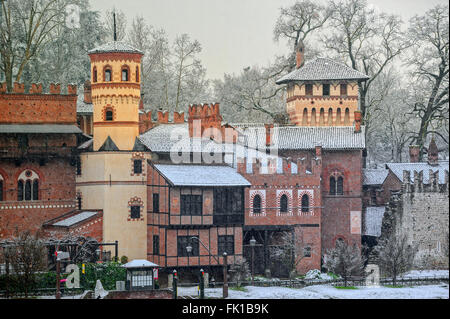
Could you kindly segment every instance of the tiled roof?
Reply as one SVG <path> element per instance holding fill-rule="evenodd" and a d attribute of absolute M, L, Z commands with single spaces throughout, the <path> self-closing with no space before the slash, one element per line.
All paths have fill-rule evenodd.
<path fill-rule="evenodd" d="M 143 54 L 143 52 L 137 49 L 126 43 L 118 41 L 113 41 L 111 42 L 110 42 L 100 46 L 93 49 L 88 52 L 89 54 L 96 53 L 121 52 L 128 53 L 136 53 Z"/>
<path fill-rule="evenodd" d="M 361 133 L 355 133 L 353 127 L 311 127 L 289 126 L 275 126 L 272 131 L 272 144 L 271 148 L 277 148 L 280 150 L 292 149 L 301 150 L 310 150 L 320 145 L 323 149 L 328 150 L 365 149 L 365 127 L 361 125 Z M 248 137 L 246 142 L 249 147 L 257 147 L 261 148 L 265 146 L 266 140 L 264 126 L 256 127 L 247 127 L 236 124 L 229 124 L 239 129 L 238 130 Z"/>
<path fill-rule="evenodd" d="M 72 134 L 83 133 L 76 125 L 56 124 L 0 124 L 0 133 L 24 133 L 47 134 Z"/>
<path fill-rule="evenodd" d="M 78 95 L 77 104 L 77 114 L 88 115 L 93 114 L 93 104 L 91 103 L 85 103 L 84 100 L 84 93 Z"/>
<path fill-rule="evenodd" d="M 428 184 L 429 182 L 429 171 L 431 170 L 434 172 L 439 171 L 439 184 L 445 184 L 445 170 L 449 171 L 449 161 L 439 161 L 438 166 L 432 166 L 425 162 L 415 163 L 387 163 L 386 166 L 400 181 L 403 181 L 403 171 L 410 171 L 411 182 L 414 182 L 414 171 L 418 172 L 423 171 L 423 183 Z"/>
<path fill-rule="evenodd" d="M 239 174 L 232 167 L 215 165 L 177 165 L 155 164 L 155 168 L 174 186 L 248 186 L 252 184 Z"/>
<path fill-rule="evenodd" d="M 365 216 L 364 235 L 377 237 L 381 236 L 381 230 L 382 222 L 385 211 L 385 206 L 380 206 L 382 207 L 367 207 L 366 209 Z"/>
<path fill-rule="evenodd" d="M 69 227 L 83 221 L 88 219 L 96 215 L 98 213 L 96 212 L 82 212 L 77 214 L 52 224 L 52 226 Z"/>
<path fill-rule="evenodd" d="M 382 185 L 388 174 L 388 170 L 386 169 L 363 169 L 363 185 Z"/>
<path fill-rule="evenodd" d="M 294 81 L 305 81 L 328 80 L 366 80 L 370 78 L 368 76 L 345 65 L 327 58 L 317 58 L 311 61 L 306 62 L 304 66 L 289 73 L 275 82 L 278 84 L 282 84 Z"/>
<path fill-rule="evenodd" d="M 217 151 L 221 150 L 222 146 L 209 139 L 195 138 L 190 138 L 189 133 L 187 122 L 182 124 L 165 124 L 159 125 L 153 128 L 139 136 L 140 141 L 153 152 L 166 153 L 173 151 L 179 151 L 183 150 L 195 152 L 200 152 L 203 150 L 208 150 L 213 149 Z"/>

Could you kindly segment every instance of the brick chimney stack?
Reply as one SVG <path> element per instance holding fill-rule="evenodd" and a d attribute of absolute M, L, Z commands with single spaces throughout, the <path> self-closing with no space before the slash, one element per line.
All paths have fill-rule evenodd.
<path fill-rule="evenodd" d="M 296 47 L 296 68 L 298 69 L 304 65 L 305 60 L 304 55 L 304 51 L 305 49 L 302 40 L 299 40 L 299 41 Z"/>
<path fill-rule="evenodd" d="M 266 145 L 267 147 L 271 145 L 272 143 L 272 138 L 274 125 L 272 124 L 263 124 L 265 125 L 266 141 Z"/>
<path fill-rule="evenodd" d="M 409 147 L 409 151 L 410 163 L 415 163 L 419 162 L 419 157 L 420 149 L 418 145 L 410 145 Z"/>
<path fill-rule="evenodd" d="M 438 150 L 437 145 L 435 141 L 434 137 L 433 137 L 430 142 L 428 149 L 428 164 L 432 166 L 437 166 L 438 164 Z"/>
<path fill-rule="evenodd" d="M 91 86 L 91 83 L 88 79 L 84 84 L 84 102 L 88 104 L 92 104 Z"/>

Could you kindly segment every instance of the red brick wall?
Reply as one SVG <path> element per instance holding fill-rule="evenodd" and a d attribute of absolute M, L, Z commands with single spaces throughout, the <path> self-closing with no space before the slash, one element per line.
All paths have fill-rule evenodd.
<path fill-rule="evenodd" d="M 325 253 L 327 249 L 333 248 L 338 237 L 345 239 L 349 243 L 361 244 L 361 234 L 351 234 L 350 225 L 350 211 L 360 211 L 362 216 L 362 151 L 359 150 L 333 151 L 322 150 L 322 157 L 323 161 L 321 178 L 322 200 L 323 207 L 322 212 L 322 251 Z M 330 176 L 336 169 L 344 175 L 344 196 L 329 196 L 329 184 Z M 309 159 L 313 157 L 314 151 L 307 151 L 287 150 L 279 152 L 284 156 L 288 156 L 294 159 L 305 157 Z"/>
<path fill-rule="evenodd" d="M 49 159 L 49 162 L 42 166 L 38 162 L 26 161 L 17 166 L 14 162 L 5 160 L 0 162 L 0 171 L 4 179 L 4 201 L 0 201 L 0 236 L 4 238 L 12 235 L 16 227 L 20 230 L 28 230 L 35 231 L 39 229 L 44 222 L 75 209 L 76 205 L 75 198 L 75 168 L 71 166 L 68 160 L 54 159 Z M 39 176 L 39 200 L 35 201 L 17 201 L 17 188 L 18 176 L 26 169 L 34 170 Z"/>
<path fill-rule="evenodd" d="M 102 242 L 103 236 L 103 214 L 100 210 L 97 215 L 71 227 L 57 227 L 50 225 L 44 227 L 44 233 L 46 237 L 53 238 L 62 238 L 68 235 L 90 237 L 95 239 L 99 242 Z M 52 224 L 62 219 L 68 218 L 74 215 L 79 213 L 81 211 L 75 211 L 71 214 L 68 214 L 61 218 L 58 218 L 52 222 Z"/>
<path fill-rule="evenodd" d="M 22 94 L 13 93 L 9 94 L 0 94 L 0 123 L 46 123 L 69 124 L 76 124 L 76 105 L 77 97 L 76 93 L 71 95 L 49 94 Z"/>

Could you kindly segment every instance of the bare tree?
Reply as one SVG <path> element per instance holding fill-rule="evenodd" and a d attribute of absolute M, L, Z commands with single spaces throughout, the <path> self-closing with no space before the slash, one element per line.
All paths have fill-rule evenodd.
<path fill-rule="evenodd" d="M 0 69 L 5 75 L 8 93 L 12 91 L 13 81 L 20 82 L 26 67 L 29 61 L 38 54 L 41 49 L 51 40 L 51 36 L 55 29 L 64 22 L 64 16 L 65 8 L 59 5 L 59 0 L 11 0 L 0 2 L 2 13 L 2 18 L 0 22 L 0 50 L 1 58 Z"/>
<path fill-rule="evenodd" d="M 368 5 L 366 0 L 347 0 L 336 2 L 332 0 L 328 3 L 333 14 L 329 20 L 329 25 L 332 31 L 323 37 L 323 41 L 325 46 L 336 53 L 345 60 L 349 61 L 352 68 L 370 76 L 369 80 L 359 83 L 360 107 L 361 112 L 366 125 L 370 124 L 367 117 L 368 111 L 371 107 L 367 97 L 369 90 L 377 78 L 389 64 L 407 48 L 409 44 L 404 38 L 402 30 L 402 21 L 398 16 L 383 13 L 379 13 L 373 8 Z"/>
<path fill-rule="evenodd" d="M 396 285 L 397 276 L 411 269 L 416 253 L 417 249 L 408 244 L 407 237 L 406 235 L 396 235 L 394 232 L 390 237 L 381 241 L 375 248 L 375 253 L 377 257 L 379 265 L 382 271 L 393 278 L 393 285 Z"/>
<path fill-rule="evenodd" d="M 336 274 L 341 276 L 344 281 L 344 285 L 347 286 L 348 279 L 353 276 L 359 276 L 363 274 L 365 259 L 361 254 L 360 249 L 355 245 L 351 246 L 343 241 L 338 240 L 336 243 L 336 247 L 327 251 L 327 253 L 324 257 L 324 263 L 326 268 Z"/>
<path fill-rule="evenodd" d="M 193 78 L 189 75 L 199 76 L 201 74 L 196 74 L 202 67 L 200 61 L 197 56 L 202 50 L 200 43 L 196 40 L 192 41 L 187 34 L 183 34 L 175 39 L 173 48 L 175 72 L 176 76 L 175 80 L 176 84 L 176 89 L 175 110 L 178 111 L 182 96 L 184 92 L 184 84 L 187 78 Z"/>
<path fill-rule="evenodd" d="M 291 70 L 295 65 L 295 50 L 299 42 L 305 42 L 308 37 L 321 30 L 325 23 L 331 15 L 331 11 L 324 6 L 308 0 L 304 0 L 302 1 L 298 1 L 291 6 L 280 8 L 280 13 L 274 29 L 274 40 L 278 41 L 283 38 L 288 40 L 289 44 L 292 48 L 289 60 Z M 311 46 L 308 46 L 307 55 L 315 54 L 315 53 Z"/>
<path fill-rule="evenodd" d="M 21 234 L 17 230 L 15 236 L 4 245 L 5 247 L 3 250 L 8 263 L 11 267 L 21 287 L 24 289 L 25 297 L 27 297 L 30 290 L 35 285 L 35 276 L 36 272 L 45 270 L 46 262 L 46 251 L 44 243 L 39 233 L 32 235 L 30 231 L 21 232 Z"/>
<path fill-rule="evenodd" d="M 115 12 L 116 27 L 116 31 L 117 41 L 121 41 L 125 39 L 127 35 L 127 19 L 125 13 L 121 11 L 114 8 L 114 9 L 106 11 L 104 17 L 104 21 L 106 32 L 106 38 L 105 40 L 109 41 L 113 41 L 114 37 L 114 14 Z"/>
<path fill-rule="evenodd" d="M 237 286 L 241 286 L 241 282 L 243 281 L 250 276 L 250 272 L 248 263 L 245 258 L 241 257 L 243 258 L 237 258 L 234 263 L 230 266 L 230 270 L 232 281 L 236 282 Z"/>
<path fill-rule="evenodd" d="M 408 32 L 408 36 L 413 43 L 412 50 L 407 59 L 407 65 L 412 68 L 411 75 L 411 101 L 412 113 L 420 119 L 420 125 L 418 131 L 414 135 L 414 143 L 420 147 L 420 152 L 419 159 L 422 160 L 424 152 L 424 146 L 428 134 L 435 134 L 441 137 L 448 147 L 449 142 L 448 134 L 444 135 L 436 129 L 436 126 L 443 126 L 448 122 L 449 114 L 449 7 L 438 5 L 421 16 L 415 16 L 410 21 L 410 26 Z"/>
<path fill-rule="evenodd" d="M 305 257 L 309 257 L 316 253 L 311 244 L 305 243 L 305 242 L 302 230 L 292 231 L 293 232 L 286 231 L 282 232 L 280 238 L 280 245 L 275 246 L 274 245 L 270 251 L 271 258 L 278 260 L 284 264 L 289 270 L 289 277 L 295 277 L 297 274 L 297 267 Z"/>

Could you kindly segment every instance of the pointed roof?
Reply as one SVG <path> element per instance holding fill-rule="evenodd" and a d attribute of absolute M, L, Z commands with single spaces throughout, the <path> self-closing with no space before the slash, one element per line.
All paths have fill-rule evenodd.
<path fill-rule="evenodd" d="M 366 75 L 343 64 L 327 58 L 317 58 L 305 63 L 304 66 L 293 71 L 276 81 L 276 84 L 283 84 L 295 81 L 306 81 L 329 80 L 357 80 L 364 81 L 370 78 Z"/>
<path fill-rule="evenodd" d="M 148 148 L 140 141 L 138 137 L 135 138 L 135 143 L 133 148 L 132 151 L 138 151 L 140 152 L 144 151 L 148 151 Z"/>
<path fill-rule="evenodd" d="M 100 148 L 99 151 L 118 151 L 119 149 L 113 141 L 110 136 L 108 136 L 104 143 Z"/>
<path fill-rule="evenodd" d="M 120 53 L 135 53 L 143 55 L 143 52 L 126 43 L 118 41 L 112 41 L 107 43 L 88 51 L 88 54 L 103 53 L 119 52 Z"/>

